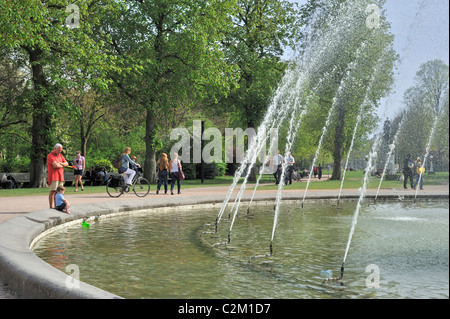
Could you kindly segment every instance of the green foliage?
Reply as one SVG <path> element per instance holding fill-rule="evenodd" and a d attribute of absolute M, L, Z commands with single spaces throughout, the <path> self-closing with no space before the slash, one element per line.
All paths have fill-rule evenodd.
<path fill-rule="evenodd" d="M 197 177 L 196 168 L 196 164 L 192 163 L 184 163 L 182 164 L 183 172 L 185 175 L 186 180 L 190 180 L 198 178 Z"/>
<path fill-rule="evenodd" d="M 30 160 L 29 158 L 25 157 L 15 156 L 17 157 L 13 157 L 6 160 L 0 160 L 0 172 L 11 173 L 24 173 L 29 172 Z"/>
<path fill-rule="evenodd" d="M 110 172 L 114 170 L 113 166 L 110 160 L 106 159 L 98 159 L 94 161 L 94 165 L 96 168 L 100 168 L 104 167 L 106 171 Z"/>
<path fill-rule="evenodd" d="M 307 127 L 302 128 L 300 139 L 312 142 L 317 145 L 322 133 L 317 134 L 324 126 L 329 112 L 333 111 L 331 121 L 328 125 L 321 152 L 333 156 L 335 170 L 332 178 L 340 179 L 340 168 L 343 157 L 349 150 L 359 113 L 361 117 L 355 136 L 354 146 L 355 150 L 364 145 L 378 122 L 376 111 L 380 99 L 389 93 L 393 82 L 393 74 L 394 66 L 397 56 L 393 48 L 394 37 L 390 32 L 390 26 L 382 11 L 379 17 L 379 25 L 375 28 L 369 28 L 366 23 L 367 16 L 366 7 L 374 3 L 370 1 L 340 0 L 321 2 L 311 0 L 307 6 L 308 10 L 303 11 L 302 21 L 306 21 L 310 25 L 303 37 L 313 40 L 326 39 L 326 54 L 309 70 L 311 75 L 310 79 L 311 89 L 318 98 L 314 113 L 308 115 L 309 119 Z M 383 1 L 377 1 L 377 6 L 382 7 Z M 311 19 L 313 12 L 318 12 L 315 18 Z M 319 83 L 319 87 L 311 88 Z M 332 36 L 325 37 L 330 32 Z"/>
<path fill-rule="evenodd" d="M 229 61 L 238 67 L 236 75 L 239 87 L 231 91 L 228 98 L 220 103 L 225 107 L 234 109 L 233 120 L 241 126 L 257 127 L 282 76 L 287 66 L 286 62 L 281 61 L 280 57 L 283 53 L 284 47 L 293 47 L 300 27 L 296 24 L 298 13 L 294 4 L 288 1 L 270 0 L 239 0 L 237 4 L 239 12 L 233 19 L 233 24 L 229 26 L 222 41 L 226 56 Z"/>
<path fill-rule="evenodd" d="M 427 145 L 430 141 L 430 152 L 434 155 L 435 169 L 448 169 L 449 129 L 448 115 L 449 103 L 449 86 L 448 88 L 449 67 L 443 61 L 437 60 L 431 60 L 422 64 L 416 74 L 415 85 L 408 89 L 404 95 L 405 109 L 393 122 L 392 131 L 398 135 L 395 152 L 396 156 L 396 162 L 400 164 L 407 154 L 411 154 L 414 158 L 419 157 L 423 159 L 426 152 Z M 437 127 L 432 131 L 434 123 Z M 429 164 L 430 157 L 426 160 Z"/>
<path fill-rule="evenodd" d="M 0 171 L 43 172 L 46 156 L 56 142 L 63 143 L 66 158 L 72 161 L 76 150 L 81 150 L 87 161 L 87 166 L 105 167 L 112 171 L 111 162 L 129 145 L 141 164 L 152 164 L 162 151 L 169 152 L 173 142 L 169 140 L 170 130 L 178 126 L 191 127 L 193 119 L 206 120 L 206 127 L 258 127 L 273 94 L 290 63 L 281 59 L 284 48 L 294 47 L 298 39 L 304 39 L 308 34 L 298 34 L 302 27 L 313 21 L 310 30 L 317 37 L 328 27 L 328 22 L 341 3 L 354 1 L 310 1 L 299 10 L 288 0 L 208 0 L 100 1 L 90 0 L 74 2 L 80 9 L 80 27 L 71 29 L 66 26 L 68 0 L 13 0 L 0 3 L 0 152 L 5 159 L 0 164 Z M 396 59 L 388 24 L 382 15 L 380 29 L 372 30 L 361 27 L 367 14 L 363 11 L 357 18 L 362 24 L 348 30 L 345 41 L 329 52 L 329 60 L 311 74 L 311 87 L 327 71 L 331 77 L 318 89 L 308 88 L 302 96 L 310 111 L 304 118 L 292 151 L 297 161 L 309 162 L 317 147 L 325 119 L 339 84 L 351 62 L 357 60 L 359 66 L 349 87 L 352 93 L 341 97 L 344 108 L 344 121 L 333 121 L 324 142 L 320 160 L 333 156 L 337 123 L 344 125 L 343 155 L 347 152 L 359 108 L 369 85 L 368 100 L 364 106 L 363 119 L 358 129 L 355 147 L 364 147 L 378 119 L 375 112 L 379 99 L 386 95 L 392 83 L 393 64 Z M 225 175 L 226 163 L 206 164 L 206 178 Z M 199 164 L 183 164 L 187 179 L 199 178 Z M 444 150 L 448 155 L 448 143 L 441 137 L 432 143 L 434 150 Z M 328 3 L 328 11 L 318 20 L 309 20 L 313 13 Z M 448 124 L 442 116 L 436 134 L 443 135 Z M 279 147 L 284 145 L 286 135 L 285 126 L 280 133 Z M 356 56 L 362 42 L 368 45 Z M 362 8 L 371 1 L 360 2 Z M 423 124 L 424 135 L 429 124 Z M 442 114 L 448 114 L 448 104 Z M 155 168 L 147 165 L 146 172 Z M 372 75 L 375 81 L 369 86 Z"/>

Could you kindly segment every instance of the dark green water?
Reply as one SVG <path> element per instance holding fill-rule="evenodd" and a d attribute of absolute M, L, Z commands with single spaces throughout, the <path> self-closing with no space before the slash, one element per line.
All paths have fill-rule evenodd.
<path fill-rule="evenodd" d="M 287 204 L 281 209 L 273 246 L 273 256 L 248 262 L 250 256 L 268 253 L 273 223 L 273 204 L 269 207 L 256 206 L 252 211 L 253 218 L 238 217 L 233 227 L 230 244 L 211 248 L 213 243 L 226 241 L 230 225 L 227 221 L 219 224 L 218 238 L 211 238 L 211 234 L 201 234 L 203 224 L 214 222 L 218 210 L 157 212 L 142 216 L 111 218 L 92 223 L 90 230 L 85 230 L 79 225 L 61 230 L 41 240 L 33 250 L 39 257 L 63 272 L 70 263 L 80 268 L 80 280 L 127 298 L 364 298 L 449 298 L 449 218 L 448 203 L 405 203 L 401 202 L 364 206 L 360 213 L 347 258 L 342 286 L 337 284 L 323 284 L 321 270 L 333 270 L 333 276 L 339 275 L 356 203 L 344 203 L 338 208 L 333 204 L 306 204 L 303 209 Z"/>

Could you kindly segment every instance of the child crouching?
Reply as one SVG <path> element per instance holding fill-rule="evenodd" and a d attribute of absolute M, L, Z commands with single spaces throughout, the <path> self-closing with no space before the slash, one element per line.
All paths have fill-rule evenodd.
<path fill-rule="evenodd" d="M 64 193 L 66 189 L 65 187 L 61 186 L 60 185 L 57 189 L 57 193 L 55 197 L 55 201 L 56 209 L 60 211 L 64 212 L 68 214 L 71 214 L 70 209 L 70 205 L 68 201 L 64 199 Z"/>

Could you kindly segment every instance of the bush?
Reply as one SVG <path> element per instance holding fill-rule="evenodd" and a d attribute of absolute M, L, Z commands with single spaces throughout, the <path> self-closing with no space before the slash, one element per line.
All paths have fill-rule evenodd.
<path fill-rule="evenodd" d="M 9 173 L 25 173 L 29 172 L 30 166 L 30 159 L 25 157 L 18 157 L 20 156 L 4 160 L 0 162 L 0 172 Z"/>
<path fill-rule="evenodd" d="M 218 176 L 224 176 L 226 169 L 226 163 L 213 163 L 207 164 L 205 163 L 204 171 L 204 175 L 205 179 L 213 179 Z M 201 164 L 191 163 L 182 163 L 183 171 L 187 180 L 197 179 L 201 178 Z"/>
<path fill-rule="evenodd" d="M 100 170 L 103 166 L 107 172 L 115 171 L 116 170 L 113 166 L 110 160 L 101 158 L 86 158 L 86 162 L 85 169 L 87 172 L 89 169 L 89 168 L 93 167 L 97 170 Z"/>
<path fill-rule="evenodd" d="M 110 161 L 106 159 L 97 159 L 99 160 L 95 160 L 94 165 L 96 169 L 100 169 L 100 168 L 104 167 L 107 172 L 111 172 L 111 171 L 115 170 L 115 169 Z"/>
<path fill-rule="evenodd" d="M 189 180 L 197 178 L 196 177 L 196 164 L 192 163 L 183 163 L 182 166 L 183 172 L 185 176 L 185 179 Z"/>
<path fill-rule="evenodd" d="M 220 176 L 224 176 L 226 171 L 227 165 L 226 163 L 217 163 L 213 162 L 215 163 L 208 163 L 210 164 L 205 163 L 204 170 L 204 178 L 207 179 L 213 179 L 216 177 Z M 201 164 L 197 164 L 196 171 L 197 169 L 197 174 L 198 178 L 201 178 Z"/>

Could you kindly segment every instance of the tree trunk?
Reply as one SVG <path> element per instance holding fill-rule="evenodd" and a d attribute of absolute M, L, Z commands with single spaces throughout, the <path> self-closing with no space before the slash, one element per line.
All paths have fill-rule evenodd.
<path fill-rule="evenodd" d="M 146 134 L 145 138 L 146 148 L 146 156 L 144 164 L 144 177 L 149 180 L 150 183 L 156 183 L 156 162 L 155 139 L 156 135 L 155 124 L 155 115 L 152 107 L 147 109 L 146 126 Z"/>
<path fill-rule="evenodd" d="M 35 50 L 27 49 L 30 56 L 30 63 L 32 67 L 32 79 L 34 86 L 34 97 L 32 105 L 33 109 L 32 138 L 32 144 L 30 160 L 30 187 L 38 188 L 47 187 L 47 178 L 46 174 L 47 170 L 46 165 L 46 156 L 51 151 L 50 147 L 51 141 L 50 135 L 51 127 L 51 115 L 48 111 L 45 105 L 45 102 L 48 97 L 48 84 L 45 77 L 42 65 L 40 63 L 42 51 L 35 49 Z"/>
<path fill-rule="evenodd" d="M 87 143 L 89 139 L 90 134 L 92 125 L 90 121 L 88 122 L 87 129 L 83 120 L 84 117 L 81 118 L 79 122 L 80 124 L 80 142 L 81 150 L 80 148 L 81 154 L 82 156 L 86 157 L 87 151 Z"/>
<path fill-rule="evenodd" d="M 81 137 L 81 155 L 85 157 L 86 157 L 87 147 L 88 138 L 83 134 Z"/>

